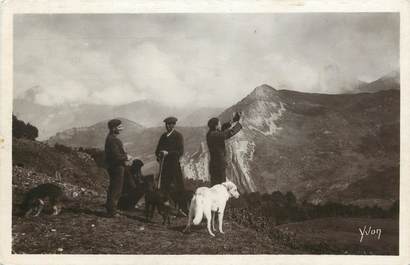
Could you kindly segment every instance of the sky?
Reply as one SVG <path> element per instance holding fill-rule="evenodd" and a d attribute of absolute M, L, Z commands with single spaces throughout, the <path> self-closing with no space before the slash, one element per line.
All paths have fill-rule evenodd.
<path fill-rule="evenodd" d="M 266 84 L 278 89 L 288 89 L 306 92 L 331 93 L 342 93 L 346 87 L 358 80 L 369 82 L 399 68 L 399 15 L 395 13 L 286 13 L 266 14 L 68 14 L 14 15 L 14 94 L 16 98 L 29 97 L 37 103 L 45 105 L 74 104 L 103 104 L 118 105 L 140 100 L 152 100 L 179 107 L 190 105 L 213 107 L 227 107 L 243 98 L 259 85 Z"/>

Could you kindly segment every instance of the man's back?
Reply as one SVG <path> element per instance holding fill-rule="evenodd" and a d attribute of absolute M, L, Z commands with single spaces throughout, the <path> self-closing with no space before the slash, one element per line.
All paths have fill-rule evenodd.
<path fill-rule="evenodd" d="M 207 135 L 206 136 L 208 148 L 211 155 L 224 155 L 225 153 L 225 138 L 221 131 L 214 130 L 216 131 L 208 131 Z"/>
<path fill-rule="evenodd" d="M 230 138 L 236 134 L 241 130 L 242 126 L 240 123 L 236 123 L 233 127 L 222 131 L 218 130 L 213 130 L 208 131 L 206 138 L 207 138 L 207 142 L 208 148 L 211 154 L 211 156 L 214 155 L 225 155 L 226 151 L 225 146 L 225 140 Z"/>

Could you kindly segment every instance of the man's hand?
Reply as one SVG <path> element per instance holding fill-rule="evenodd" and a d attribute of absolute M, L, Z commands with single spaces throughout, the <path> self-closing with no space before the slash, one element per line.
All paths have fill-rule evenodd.
<path fill-rule="evenodd" d="M 128 154 L 127 155 L 127 161 L 132 161 L 133 160 L 133 156 L 132 156 Z"/>
<path fill-rule="evenodd" d="M 162 150 L 158 153 L 160 154 L 157 156 L 157 161 L 159 162 L 165 157 L 168 155 L 168 151 L 164 150 Z"/>

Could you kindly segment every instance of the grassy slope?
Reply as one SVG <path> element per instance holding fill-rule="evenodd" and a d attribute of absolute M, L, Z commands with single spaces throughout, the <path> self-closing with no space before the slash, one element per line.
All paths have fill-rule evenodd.
<path fill-rule="evenodd" d="M 100 190 L 98 191 L 104 190 L 104 188 L 107 184 L 108 177 L 105 170 L 98 167 L 92 158 L 85 153 L 60 151 L 40 142 L 36 142 L 22 139 L 13 139 L 13 165 L 19 165 L 34 172 L 45 174 L 54 179 L 56 172 L 61 175 L 61 181 L 66 182 L 86 188 Z M 30 176 L 35 181 L 38 176 Z"/>
<path fill-rule="evenodd" d="M 321 219 L 316 219 L 302 222 L 286 224 L 278 226 L 275 229 L 286 243 L 286 245 L 296 249 L 301 249 L 302 253 L 306 251 L 317 254 L 328 253 L 340 254 L 379 255 L 398 255 L 399 247 L 399 224 L 398 220 L 388 219 L 352 218 L 325 218 Z M 359 228 L 364 229 L 364 226 L 383 229 L 380 240 L 373 236 L 364 237 L 362 242 L 359 241 L 361 236 Z"/>

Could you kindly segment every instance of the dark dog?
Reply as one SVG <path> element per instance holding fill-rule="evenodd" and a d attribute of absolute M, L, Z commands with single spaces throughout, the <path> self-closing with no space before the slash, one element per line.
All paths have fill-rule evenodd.
<path fill-rule="evenodd" d="M 120 209 L 127 210 L 134 208 L 135 204 L 145 195 L 145 216 L 147 221 L 151 221 L 156 208 L 163 218 L 163 224 L 167 223 L 170 224 L 170 211 L 171 213 L 170 196 L 162 191 L 158 190 L 153 175 L 142 176 L 141 168 L 144 164 L 140 159 L 134 159 L 131 166 L 126 166 L 125 169 L 123 191 L 118 205 Z M 173 196 L 180 206 L 187 204 L 178 196 Z M 183 209 L 187 208 L 186 206 L 180 207 Z"/>
<path fill-rule="evenodd" d="M 55 184 L 49 183 L 45 183 L 47 184 L 42 184 L 30 190 L 26 193 L 21 207 L 25 214 L 23 215 L 26 217 L 30 216 L 34 212 L 34 216 L 38 216 L 42 211 L 46 204 L 52 207 L 53 211 L 52 215 L 57 215 L 61 212 L 63 204 L 65 197 L 62 188 Z"/>
<path fill-rule="evenodd" d="M 175 205 L 176 210 L 180 213 L 185 216 L 189 213 L 189 209 L 192 198 L 194 194 L 193 191 L 188 190 L 185 190 L 181 191 L 175 191 L 170 193 L 170 196 Z"/>
<path fill-rule="evenodd" d="M 138 159 L 133 160 L 131 167 L 126 165 L 124 175 L 124 181 L 122 194 L 119 200 L 118 205 L 119 209 L 124 210 L 128 210 L 133 209 L 136 204 L 143 196 L 145 192 L 143 185 L 143 177 L 141 171 L 142 166 L 144 165 L 142 161 Z"/>
<path fill-rule="evenodd" d="M 170 224 L 170 211 L 171 209 L 169 196 L 168 196 L 163 192 L 157 189 L 155 183 L 153 175 L 149 175 L 144 177 L 143 178 L 145 194 L 145 215 L 147 221 L 151 221 L 153 217 L 156 208 L 163 219 L 163 224 L 167 223 Z"/>

